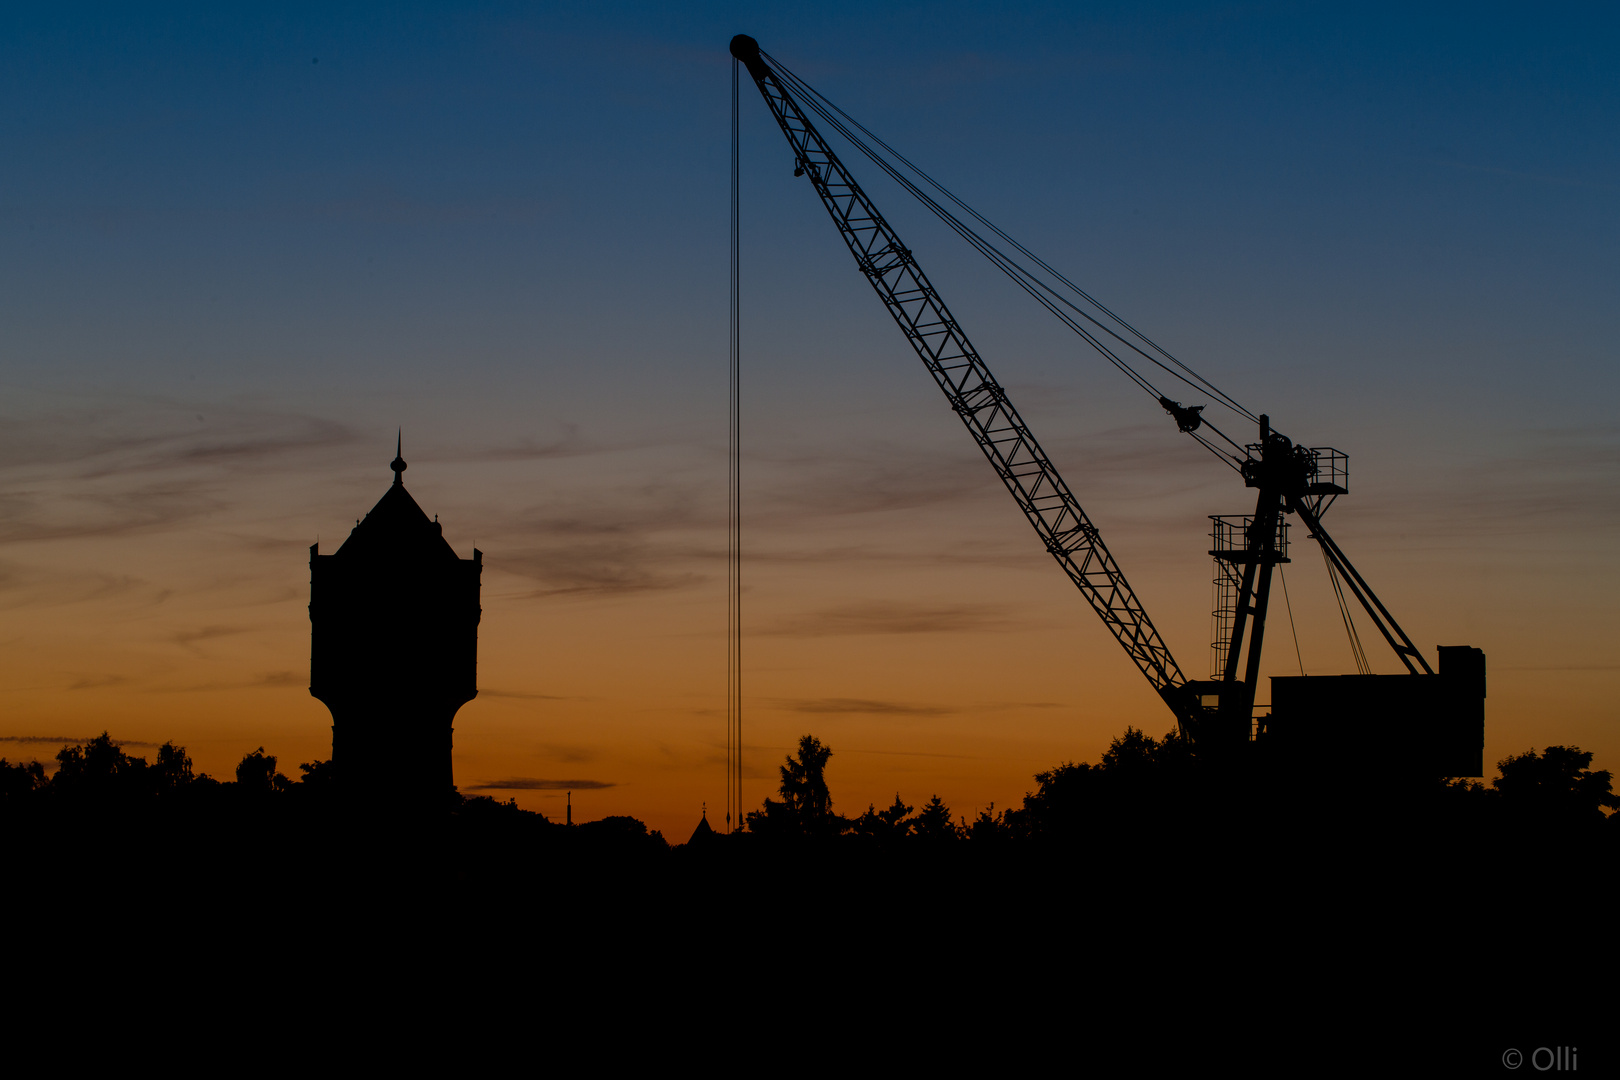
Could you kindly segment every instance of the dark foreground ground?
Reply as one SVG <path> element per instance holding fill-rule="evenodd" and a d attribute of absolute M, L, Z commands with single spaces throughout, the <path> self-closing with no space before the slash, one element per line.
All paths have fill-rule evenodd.
<path fill-rule="evenodd" d="M 54 1008 L 127 1010 L 159 1000 L 202 1016 L 231 1001 L 246 1014 L 294 1005 L 308 1015 L 422 1017 L 436 1031 L 465 1008 L 504 1030 L 577 1007 L 618 1018 L 631 1045 L 671 1017 L 759 1032 L 808 1026 L 813 1060 L 855 1032 L 910 1046 L 911 1060 L 991 1050 L 1029 1065 L 1052 1058 L 1135 1073 L 1242 1057 L 1245 1072 L 1389 1071 L 1500 1072 L 1505 1050 L 1576 1045 L 1582 1068 L 1597 1074 L 1612 1045 L 1615 849 L 1577 837 L 1406 820 L 1313 821 L 1308 829 L 1238 816 L 1110 821 L 1059 839 L 890 843 L 854 836 L 765 840 L 746 834 L 671 848 L 625 819 L 568 828 L 494 804 L 477 804 L 443 822 L 406 827 L 341 820 L 321 808 L 241 807 L 202 818 L 163 814 L 49 815 L 8 823 L 8 922 L 37 948 L 34 971 L 72 974 L 67 984 L 35 980 Z"/>
<path fill-rule="evenodd" d="M 1122 755 L 1131 733 L 1101 766 L 1066 766 L 1041 776 L 1020 810 L 953 823 L 943 809 L 897 807 L 845 819 L 789 790 L 751 818 L 751 831 L 672 845 L 630 817 L 566 826 L 487 798 L 459 799 L 424 816 L 343 804 L 319 762 L 290 784 L 249 754 L 235 784 L 209 781 L 86 745 L 47 782 L 16 771 L 0 810 L 7 864 L 4 887 L 13 1032 L 42 1021 L 76 1027 L 66 1046 L 130 1047 L 165 1030 L 219 1043 L 219 1052 L 331 1065 L 405 1067 L 432 1049 L 530 1054 L 528 1068 L 711 1059 L 718 1044 L 746 1072 L 933 1072 L 1302 1075 L 1497 1075 L 1535 1072 L 1534 1051 L 1565 1047 L 1562 1071 L 1614 1074 L 1614 930 L 1620 822 L 1603 814 L 1609 778 L 1547 754 L 1519 759 L 1492 788 L 1371 773 L 1333 779 Z"/>

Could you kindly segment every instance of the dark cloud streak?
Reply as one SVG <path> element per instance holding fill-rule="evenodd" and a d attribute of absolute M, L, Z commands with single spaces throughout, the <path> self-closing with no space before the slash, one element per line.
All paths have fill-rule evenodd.
<path fill-rule="evenodd" d="M 939 716 L 961 711 L 943 706 L 868 699 L 840 698 L 820 698 L 816 699 L 785 699 L 778 702 L 781 707 L 790 711 L 812 714 L 894 715 L 913 716 Z"/>
<path fill-rule="evenodd" d="M 585 779 L 567 780 L 555 780 L 521 777 L 514 777 L 496 781 L 483 781 L 468 786 L 467 790 L 600 790 L 615 787 L 616 783 Z"/>
<path fill-rule="evenodd" d="M 517 691 L 508 691 L 496 689 L 480 688 L 477 694 L 482 697 L 509 699 L 539 700 L 554 701 L 583 700 L 579 698 L 573 698 L 556 695 Z"/>
<path fill-rule="evenodd" d="M 22 744 L 53 744 L 61 746 L 85 745 L 93 741 L 96 736 L 78 737 L 22 735 L 16 736 L 0 736 L 0 742 L 6 742 Z M 161 745 L 153 742 L 113 738 L 112 743 L 124 747 L 156 748 Z"/>
<path fill-rule="evenodd" d="M 968 632 L 1010 628 L 1017 624 L 1002 605 L 978 604 L 925 605 L 886 601 L 870 601 L 827 608 L 817 612 L 786 617 L 756 632 L 772 636 L 817 637 L 871 634 L 896 634 Z"/>

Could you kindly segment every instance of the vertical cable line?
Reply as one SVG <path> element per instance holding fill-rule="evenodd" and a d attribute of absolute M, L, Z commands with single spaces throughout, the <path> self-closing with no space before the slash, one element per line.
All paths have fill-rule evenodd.
<path fill-rule="evenodd" d="M 739 63 L 734 58 L 732 68 L 730 258 L 728 468 L 727 677 L 727 734 L 728 756 L 726 831 L 742 828 L 742 742 L 740 580 L 740 216 L 739 121 Z"/>
<path fill-rule="evenodd" d="M 1277 567 L 1278 573 L 1282 582 L 1290 625 L 1296 650 L 1296 656 L 1301 676 L 1305 675 L 1296 626 L 1286 583 L 1286 578 L 1283 566 L 1280 562 Z"/>
<path fill-rule="evenodd" d="M 1324 561 L 1337 602 L 1358 673 L 1364 675 L 1372 672 L 1345 598 L 1339 575 L 1330 557 L 1325 545 L 1321 545 Z"/>

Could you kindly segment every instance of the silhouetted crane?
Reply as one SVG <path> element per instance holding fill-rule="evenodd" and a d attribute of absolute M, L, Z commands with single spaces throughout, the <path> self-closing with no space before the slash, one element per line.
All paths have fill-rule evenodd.
<path fill-rule="evenodd" d="M 1263 741 L 1313 754 L 1324 750 L 1334 730 L 1379 711 L 1381 721 L 1407 724 L 1437 773 L 1479 776 L 1483 726 L 1484 656 L 1467 646 L 1441 648 L 1438 676 L 1321 523 L 1326 508 L 1348 489 L 1347 456 L 1335 449 L 1298 446 L 1118 316 L 976 212 L 765 52 L 752 37 L 737 35 L 729 50 L 748 70 L 793 150 L 795 177 L 807 176 L 863 273 L 1047 548 L 1175 715 L 1182 733 L 1207 749 Z M 1259 493 L 1253 515 L 1212 517 L 1217 593 L 1213 679 L 1192 681 L 1184 675 L 1095 527 L 904 243 L 818 131 L 806 109 L 836 131 L 1148 394 L 1189 434 L 1242 476 Z M 1361 673 L 1273 680 L 1272 714 L 1256 724 L 1253 713 L 1273 570 L 1288 559 L 1286 515 L 1296 515 L 1323 551 Z M 1144 361 L 1258 426 L 1258 442 L 1239 444 L 1210 423 L 1202 405 L 1184 406 L 1162 392 L 1141 369 Z M 1406 668 L 1409 676 L 1375 676 L 1367 669 L 1342 592 L 1348 589 Z"/>

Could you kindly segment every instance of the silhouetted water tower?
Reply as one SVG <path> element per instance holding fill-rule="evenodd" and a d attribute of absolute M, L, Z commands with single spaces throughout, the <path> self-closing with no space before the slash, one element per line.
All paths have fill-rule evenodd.
<path fill-rule="evenodd" d="M 452 721 L 459 707 L 475 697 L 482 554 L 475 548 L 472 560 L 461 560 L 401 483 L 406 462 L 396 453 L 393 485 L 333 555 L 319 555 L 317 543 L 310 548 L 312 647 L 310 691 L 333 715 L 333 756 L 338 784 L 349 800 L 388 809 L 448 807 L 453 788 Z"/>

